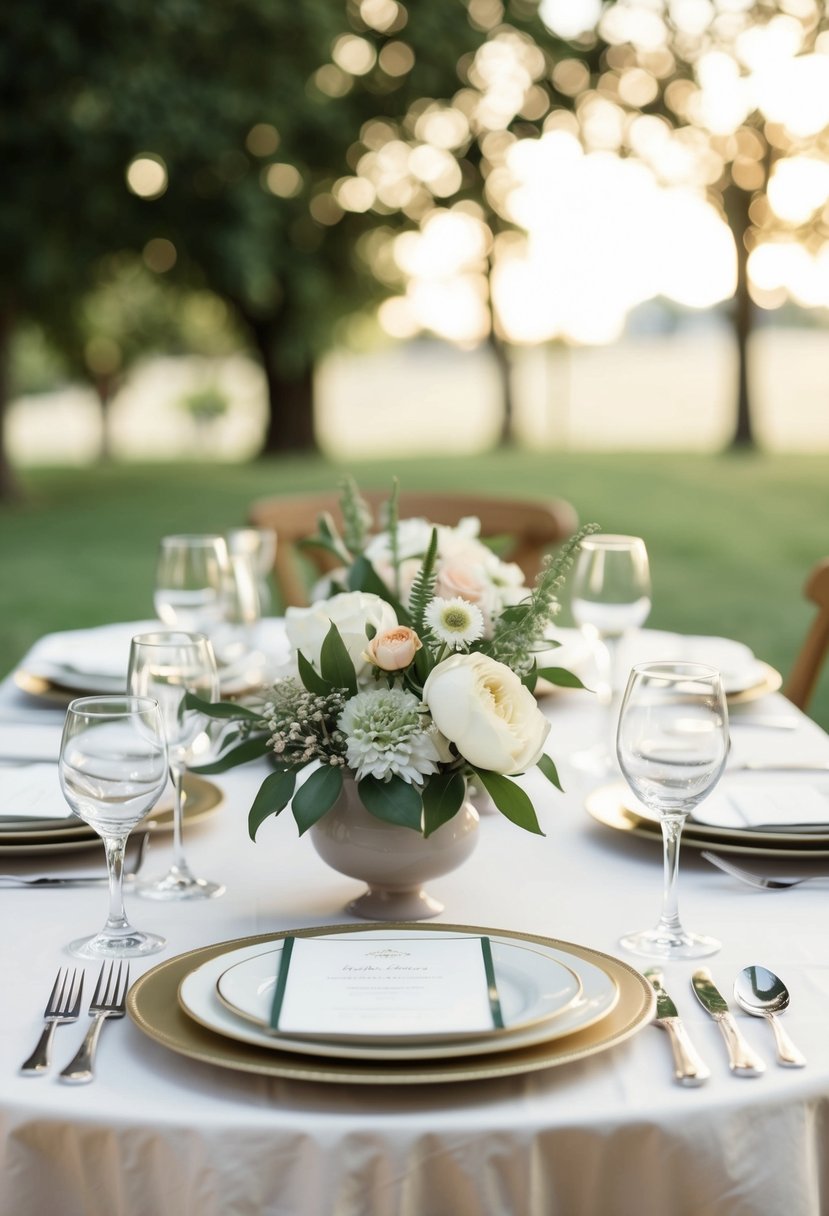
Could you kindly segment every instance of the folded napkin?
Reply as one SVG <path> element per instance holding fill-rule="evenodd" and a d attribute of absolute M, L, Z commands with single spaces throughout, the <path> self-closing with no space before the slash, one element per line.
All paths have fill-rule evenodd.
<path fill-rule="evenodd" d="M 781 780 L 774 779 L 763 782 L 734 780 L 722 786 L 696 808 L 692 817 L 694 822 L 717 827 L 756 830 L 793 831 L 810 829 L 829 832 L 829 781 L 812 783 L 785 778 L 781 773 Z"/>
<path fill-rule="evenodd" d="M 44 636 L 33 647 L 23 664 L 35 673 L 54 677 L 55 671 L 93 678 L 100 676 L 108 680 L 126 680 L 131 640 L 135 634 L 163 628 L 158 621 L 152 621 L 125 622 L 88 629 L 58 632 Z"/>
<path fill-rule="evenodd" d="M 58 776 L 58 766 L 54 763 L 32 763 L 18 766 L 0 766 L 0 828 L 10 829 L 13 824 L 34 824 L 40 821 L 68 820 L 74 818 L 62 794 Z"/>

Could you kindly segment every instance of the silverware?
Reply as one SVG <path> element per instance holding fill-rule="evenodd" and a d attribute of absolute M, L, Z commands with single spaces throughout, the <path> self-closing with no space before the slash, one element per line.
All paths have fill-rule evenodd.
<path fill-rule="evenodd" d="M 45 1024 L 39 1040 L 34 1050 L 21 1067 L 20 1072 L 27 1075 L 38 1075 L 48 1070 L 50 1063 L 50 1055 L 52 1039 L 57 1025 L 78 1020 L 82 996 L 84 976 L 78 969 L 74 969 L 70 977 L 69 968 L 59 970 L 43 1014 Z"/>
<path fill-rule="evenodd" d="M 774 1033 L 778 1062 L 785 1067 L 804 1067 L 807 1060 L 790 1039 L 785 1029 L 777 1020 L 777 1015 L 788 1007 L 790 998 L 785 984 L 773 973 L 764 967 L 756 965 L 744 967 L 735 979 L 734 996 L 741 1009 L 753 1016 L 764 1017 L 770 1024 Z"/>
<path fill-rule="evenodd" d="M 744 869 L 707 850 L 701 850 L 701 856 L 724 872 L 749 885 L 760 889 L 779 890 L 786 889 L 810 882 L 821 881 L 825 882 L 829 878 L 829 874 L 825 875 L 810 875 L 799 877 L 775 877 L 759 875 Z"/>
<path fill-rule="evenodd" d="M 657 999 L 657 1014 L 653 1024 L 664 1029 L 668 1033 L 675 1066 L 675 1078 L 681 1084 L 687 1086 L 699 1086 L 710 1077 L 710 1070 L 701 1058 L 695 1048 L 684 1025 L 678 1016 L 676 1007 L 663 986 L 663 975 L 659 968 L 650 968 L 644 973 L 655 990 Z"/>
<path fill-rule="evenodd" d="M 27 877 L 9 874 L 0 874 L 0 887 L 5 886 L 38 888 L 107 886 L 109 881 L 107 875 L 71 875 Z M 149 846 L 150 829 L 138 836 L 136 856 L 131 869 L 124 871 L 124 880 L 129 881 L 135 879 L 144 862 Z"/>
<path fill-rule="evenodd" d="M 735 764 L 728 764 L 727 773 L 742 772 L 771 772 L 794 773 L 829 772 L 829 761 L 799 762 L 783 762 L 748 761 Z"/>
<path fill-rule="evenodd" d="M 119 961 L 117 971 L 114 962 L 102 966 L 89 1008 L 89 1015 L 94 1019 L 77 1053 L 60 1074 L 60 1080 L 71 1083 L 87 1083 L 92 1081 L 94 1076 L 93 1068 L 98 1039 L 104 1022 L 109 1018 L 119 1018 L 125 1016 L 125 999 L 129 984 L 129 966 Z"/>
<path fill-rule="evenodd" d="M 744 1039 L 730 1011 L 727 1003 L 714 984 L 711 975 L 705 968 L 694 971 L 691 982 L 695 993 L 700 1003 L 716 1022 L 724 1038 L 728 1052 L 730 1070 L 737 1076 L 753 1077 L 762 1074 L 765 1070 L 765 1064 Z"/>

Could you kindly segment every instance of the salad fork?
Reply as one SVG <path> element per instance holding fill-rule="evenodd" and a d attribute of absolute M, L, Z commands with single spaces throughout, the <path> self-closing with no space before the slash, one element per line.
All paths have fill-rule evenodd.
<path fill-rule="evenodd" d="M 741 868 L 713 853 L 704 850 L 700 853 L 706 860 L 726 873 L 753 887 L 774 890 L 786 889 L 806 883 L 817 881 L 826 881 L 829 875 L 812 875 L 797 877 L 774 877 L 759 875 Z"/>
<path fill-rule="evenodd" d="M 44 1027 L 40 1038 L 33 1052 L 23 1064 L 20 1070 L 24 1075 L 38 1075 L 48 1070 L 50 1063 L 50 1055 L 52 1039 L 56 1026 L 61 1023 L 77 1021 L 79 1016 L 82 997 L 84 974 L 76 968 L 70 973 L 68 968 L 59 970 L 44 1011 Z"/>
<path fill-rule="evenodd" d="M 96 1047 L 103 1024 L 109 1018 L 119 1018 L 125 1016 L 125 999 L 129 984 L 129 965 L 119 961 L 116 973 L 115 962 L 103 963 L 89 1008 L 89 1013 L 93 1021 L 77 1053 L 60 1074 L 60 1080 L 72 1083 L 86 1083 L 92 1081 L 94 1076 L 93 1070 Z"/>

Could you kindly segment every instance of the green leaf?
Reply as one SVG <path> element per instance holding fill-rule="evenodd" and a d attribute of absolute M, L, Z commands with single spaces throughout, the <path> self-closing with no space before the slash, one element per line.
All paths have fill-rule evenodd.
<path fill-rule="evenodd" d="M 281 770 L 267 776 L 263 782 L 250 809 L 248 817 L 248 827 L 250 838 L 255 841 L 257 831 L 263 821 L 271 815 L 278 815 L 291 800 L 296 782 L 296 772 L 292 770 Z"/>
<path fill-rule="evenodd" d="M 539 669 L 537 673 L 538 678 L 542 678 L 555 685 L 563 687 L 578 689 L 585 689 L 583 682 L 573 673 L 563 668 L 557 667 L 545 667 Z"/>
<path fill-rule="evenodd" d="M 541 757 L 537 763 L 537 767 L 552 784 L 562 792 L 565 792 L 559 778 L 556 766 L 551 757 L 545 753 Z"/>
<path fill-rule="evenodd" d="M 421 831 L 423 804 L 420 793 L 409 783 L 393 775 L 388 782 L 369 776 L 362 779 L 358 784 L 358 792 L 365 808 L 376 817 L 390 823 L 411 828 L 417 832 Z"/>
<path fill-rule="evenodd" d="M 268 755 L 268 736 L 261 735 L 254 737 L 250 737 L 243 743 L 236 747 L 232 748 L 213 762 L 201 765 L 191 765 L 187 767 L 189 771 L 201 774 L 215 774 L 224 772 L 234 767 L 262 757 Z"/>
<path fill-rule="evenodd" d="M 410 618 L 408 611 L 399 601 L 394 594 L 376 572 L 371 563 L 364 555 L 360 555 L 354 561 L 348 571 L 348 584 L 349 590 L 357 590 L 376 595 L 388 603 L 394 610 L 399 624 L 409 624 Z"/>
<path fill-rule="evenodd" d="M 213 719 L 238 719 L 263 722 L 263 715 L 244 706 L 230 702 L 209 702 L 202 699 L 192 692 L 186 692 L 183 699 L 184 709 L 197 711 Z"/>
<path fill-rule="evenodd" d="M 357 689 L 356 673 L 353 662 L 333 621 L 321 647 L 320 660 L 320 669 L 323 679 L 327 681 L 331 687 L 345 689 L 352 695 L 356 695 Z"/>
<path fill-rule="evenodd" d="M 500 812 L 508 819 L 526 830 L 539 835 L 544 835 L 538 823 L 531 801 L 525 791 L 504 775 L 476 768 L 474 770 Z"/>
<path fill-rule="evenodd" d="M 297 666 L 300 679 L 306 690 L 314 694 L 325 695 L 331 691 L 333 686 L 319 674 L 310 662 L 299 650 L 297 656 Z"/>
<path fill-rule="evenodd" d="M 466 781 L 460 772 L 449 772 L 433 774 L 427 781 L 422 792 L 424 836 L 428 837 L 441 826 L 455 815 L 461 807 L 466 793 Z"/>
<path fill-rule="evenodd" d="M 301 836 L 330 810 L 341 792 L 343 780 L 342 770 L 340 766 L 327 765 L 314 771 L 295 794 L 292 803 L 292 811 Z"/>

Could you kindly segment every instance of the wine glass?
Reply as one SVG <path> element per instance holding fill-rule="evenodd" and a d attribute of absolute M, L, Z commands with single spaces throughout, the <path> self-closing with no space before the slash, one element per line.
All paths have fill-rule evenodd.
<path fill-rule="evenodd" d="M 226 541 L 232 565 L 236 558 L 245 558 L 250 564 L 257 591 L 259 615 L 269 616 L 273 607 L 273 598 L 270 581 L 277 550 L 277 533 L 274 529 L 253 527 L 229 529 L 226 533 Z"/>
<path fill-rule="evenodd" d="M 73 699 L 67 710 L 60 747 L 59 776 L 62 791 L 71 810 L 101 836 L 105 847 L 109 879 L 109 915 L 100 933 L 73 941 L 68 948 L 72 954 L 85 959 L 141 957 L 161 950 L 166 944 L 164 937 L 137 930 L 129 923 L 124 910 L 122 882 L 125 848 L 128 835 L 154 805 L 166 786 L 168 759 L 164 728 L 157 702 L 151 698 L 125 695 L 96 696 Z"/>
<path fill-rule="evenodd" d="M 162 631 L 134 636 L 131 643 L 128 673 L 128 689 L 136 695 L 152 696 L 158 701 L 169 752 L 169 769 L 174 791 L 173 838 L 173 863 L 161 879 L 136 881 L 135 890 L 147 898 L 172 900 L 216 897 L 224 892 L 224 885 L 195 877 L 190 870 L 184 856 L 182 833 L 184 793 L 183 780 L 188 762 L 197 751 L 209 747 L 205 715 L 184 705 L 186 693 L 193 693 L 206 702 L 218 699 L 219 687 L 216 665 L 211 643 L 204 635 L 180 631 Z"/>
<path fill-rule="evenodd" d="M 623 698 L 617 731 L 617 753 L 622 772 L 632 791 L 645 806 L 659 813 L 662 831 L 664 864 L 663 911 L 655 928 L 624 936 L 620 943 L 633 953 L 670 960 L 703 957 L 720 949 L 718 940 L 685 931 L 680 923 L 677 899 L 677 881 L 681 834 L 687 816 L 715 787 L 724 769 L 729 748 L 728 714 L 720 672 L 703 664 L 676 662 L 652 662 L 633 666 Z"/>
<path fill-rule="evenodd" d="M 167 628 L 203 633 L 210 638 L 225 619 L 227 611 L 227 598 L 231 569 L 226 541 L 220 534 L 172 534 L 162 538 L 157 561 L 154 600 L 156 614 Z"/>
<path fill-rule="evenodd" d="M 618 661 L 620 643 L 627 634 L 643 625 L 651 609 L 651 587 L 648 556 L 644 540 L 638 537 L 597 533 L 582 540 L 572 577 L 571 613 L 575 622 L 592 646 L 598 670 L 597 699 L 603 710 L 602 739 L 592 747 L 575 755 L 571 761 L 576 767 L 601 774 L 610 772 L 613 767 L 611 744 L 613 726 L 612 705 L 619 684 Z"/>

